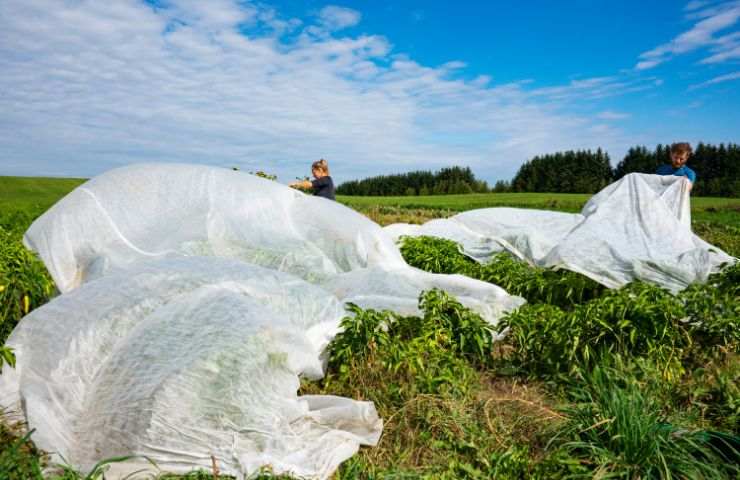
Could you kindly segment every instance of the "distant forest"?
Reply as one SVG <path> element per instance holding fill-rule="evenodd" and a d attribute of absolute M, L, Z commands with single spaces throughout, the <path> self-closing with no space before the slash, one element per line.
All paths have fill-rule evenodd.
<path fill-rule="evenodd" d="M 400 174 L 377 176 L 361 180 L 349 181 L 341 184 L 336 190 L 336 194 L 362 196 L 402 196 L 448 194 L 485 193 L 490 191 L 487 183 L 476 179 L 470 168 L 456 167 L 449 167 L 436 172 L 426 171 L 416 171 Z"/>
<path fill-rule="evenodd" d="M 365 196 L 398 196 L 500 192 L 594 193 L 610 183 L 631 172 L 654 173 L 659 165 L 670 162 L 670 145 L 659 145 L 652 152 L 643 146 L 632 147 L 615 168 L 611 167 L 608 154 L 600 149 L 560 152 L 535 157 L 524 163 L 511 181 L 499 181 L 491 188 L 483 181 L 476 179 L 470 168 L 456 167 L 445 168 L 437 172 L 417 171 L 400 174 L 380 176 L 346 182 L 337 187 L 337 194 Z M 697 181 L 691 193 L 698 196 L 740 197 L 740 146 L 733 144 L 714 145 L 698 143 L 687 165 L 697 173 Z"/>

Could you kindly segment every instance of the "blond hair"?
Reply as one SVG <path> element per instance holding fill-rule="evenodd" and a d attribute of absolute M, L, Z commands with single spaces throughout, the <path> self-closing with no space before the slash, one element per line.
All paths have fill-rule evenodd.
<path fill-rule="evenodd" d="M 328 176 L 330 173 L 329 174 L 329 169 L 327 161 L 323 159 L 318 160 L 320 161 L 316 161 L 312 163 L 312 170 L 318 170 L 324 173 Z"/>

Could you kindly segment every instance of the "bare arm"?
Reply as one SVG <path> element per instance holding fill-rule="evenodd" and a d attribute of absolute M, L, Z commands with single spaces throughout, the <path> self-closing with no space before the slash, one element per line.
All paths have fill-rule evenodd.
<path fill-rule="evenodd" d="M 307 189 L 312 188 L 312 182 L 308 180 L 301 180 L 303 181 L 298 181 L 292 182 L 288 185 L 293 188 Z"/>

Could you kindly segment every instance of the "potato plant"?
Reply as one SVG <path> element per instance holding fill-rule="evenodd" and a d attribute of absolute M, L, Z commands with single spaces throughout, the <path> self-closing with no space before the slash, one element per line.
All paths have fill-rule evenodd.
<path fill-rule="evenodd" d="M 6 339 L 19 320 L 33 309 L 46 303 L 54 291 L 54 284 L 42 262 L 22 245 L 22 233 L 30 222 L 30 216 L 17 212 L 12 214 L 0 217 L 0 366 L 3 362 L 14 363 L 14 358 L 11 350 L 3 345 Z"/>
<path fill-rule="evenodd" d="M 406 238 L 401 250 L 410 265 L 437 273 L 459 273 L 496 284 L 529 300 L 527 305 L 502 320 L 495 330 L 454 298 L 438 290 L 423 293 L 418 316 L 402 316 L 350 306 L 341 332 L 331 344 L 327 376 L 320 382 L 303 381 L 302 392 L 343 395 L 374 402 L 386 426 L 379 446 L 363 450 L 343 464 L 335 476 L 337 480 L 396 478 L 472 479 L 571 478 L 737 478 L 740 410 L 740 266 L 729 267 L 703 285 L 694 285 L 677 295 L 638 282 L 613 292 L 578 274 L 531 267 L 503 253 L 482 266 L 463 255 L 453 241 L 429 238 Z M 19 319 L 48 300 L 56 292 L 43 264 L 22 246 L 22 234 L 41 210 L 29 209 L 25 212 L 0 213 L 0 363 L 13 361 L 12 353 L 2 344 Z M 22 426 L 15 428 L 4 417 L 0 423 L 0 479 L 40 479 L 46 460 Z M 732 254 L 740 254 L 736 221 L 715 223 L 715 213 L 706 211 L 697 226 L 701 236 Z M 405 221 L 418 221 L 454 213 L 446 209 L 406 209 L 394 206 L 376 207 L 379 217 Z M 65 466 L 51 479 L 104 478 L 105 463 L 85 475 Z M 183 476 L 162 474 L 161 479 L 213 479 L 213 472 L 200 471 Z M 496 331 L 508 326 L 510 330 L 503 342 L 493 342 Z M 280 478 L 266 471 L 254 478 Z"/>

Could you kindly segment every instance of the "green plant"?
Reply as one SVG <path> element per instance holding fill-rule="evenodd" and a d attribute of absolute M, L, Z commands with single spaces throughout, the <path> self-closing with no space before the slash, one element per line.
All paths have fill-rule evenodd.
<path fill-rule="evenodd" d="M 277 181 L 277 175 L 267 173 L 263 171 L 259 170 L 255 172 L 249 172 L 250 174 L 263 178 L 270 180 Z"/>
<path fill-rule="evenodd" d="M 567 308 L 600 296 L 606 288 L 583 275 L 565 270 L 553 270 L 531 266 L 505 253 L 495 254 L 487 264 L 479 264 L 463 254 L 459 245 L 455 241 L 433 237 L 421 236 L 419 237 L 403 237 L 400 249 L 405 260 L 412 266 L 434 273 L 458 273 L 498 285 L 511 294 L 522 296 L 531 304 L 544 303 Z"/>
<path fill-rule="evenodd" d="M 353 314 L 344 318 L 341 324 L 342 332 L 337 335 L 330 345 L 329 373 L 326 381 L 347 381 L 358 365 L 369 362 L 391 374 L 414 379 L 398 383 L 396 395 L 402 398 L 424 393 L 438 393 L 447 389 L 454 391 L 464 391 L 467 387 L 467 380 L 473 375 L 471 366 L 490 364 L 493 335 L 490 325 L 479 316 L 442 291 L 430 290 L 420 295 L 419 306 L 424 315 L 403 317 L 387 311 L 364 310 L 352 304 L 348 304 L 348 311 Z"/>
<path fill-rule="evenodd" d="M 45 303 L 54 292 L 54 284 L 42 262 L 31 252 L 24 247 L 21 242 L 21 229 L 8 230 L 0 225 L 0 345 L 4 341 L 21 318 L 35 308 Z"/>
<path fill-rule="evenodd" d="M 740 473 L 739 467 L 728 461 L 727 455 L 706 432 L 687 430 L 671 425 L 661 412 L 661 406 L 644 386 L 631 377 L 623 375 L 620 371 L 597 366 L 588 373 L 582 385 L 570 391 L 577 403 L 563 410 L 569 420 L 562 424 L 550 443 L 588 467 L 589 471 L 582 477 L 619 478 L 629 479 L 648 478 L 710 478 L 725 479 Z"/>
<path fill-rule="evenodd" d="M 684 315 L 683 309 L 678 301 L 669 293 L 657 287 L 640 283 L 634 283 L 620 290 L 607 292 L 604 296 L 574 307 L 572 311 L 565 311 L 550 305 L 526 305 L 502 319 L 502 328 L 510 328 L 510 342 L 513 346 L 512 359 L 523 371 L 548 378 L 559 375 L 568 379 L 572 374 L 589 369 L 600 361 L 601 357 L 617 353 L 630 356 L 649 356 L 665 367 L 663 374 L 667 378 L 674 378 L 682 372 L 678 360 L 682 354 L 681 349 L 691 344 L 689 326 L 679 321 Z"/>

